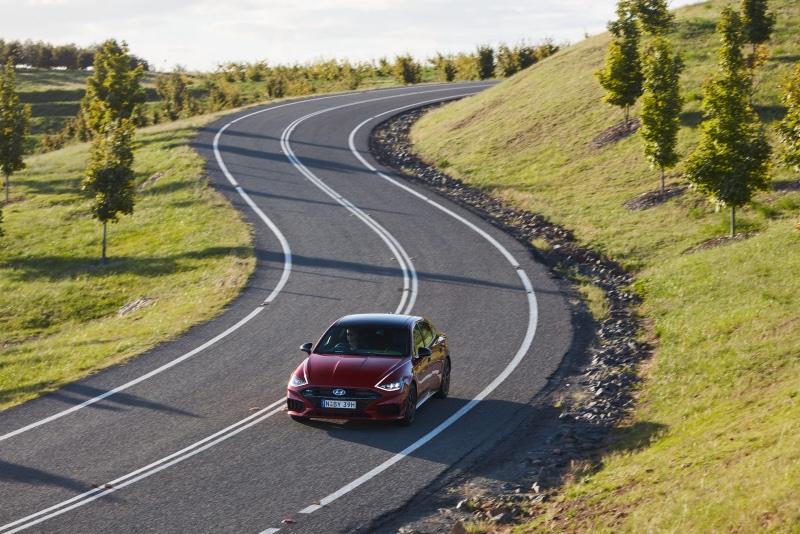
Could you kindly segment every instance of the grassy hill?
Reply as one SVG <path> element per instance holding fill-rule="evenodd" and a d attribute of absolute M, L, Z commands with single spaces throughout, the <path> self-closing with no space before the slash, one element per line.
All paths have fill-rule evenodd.
<path fill-rule="evenodd" d="M 90 198 L 79 189 L 88 156 L 88 144 L 72 145 L 60 150 L 27 158 L 27 169 L 12 176 L 12 202 L 3 208 L 5 237 L 0 238 L 0 410 L 28 400 L 108 365 L 121 362 L 183 332 L 191 326 L 214 317 L 241 290 L 254 266 L 249 228 L 222 196 L 210 188 L 203 173 L 203 161 L 187 144 L 199 128 L 215 117 L 205 116 L 139 130 L 136 141 L 135 164 L 137 191 L 135 213 L 109 226 L 109 264 L 99 263 L 100 224 L 91 217 Z"/>
<path fill-rule="evenodd" d="M 741 214 L 741 229 L 754 236 L 713 249 L 691 251 L 694 247 L 726 231 L 727 212 L 720 212 L 693 190 L 649 210 L 631 211 L 622 204 L 658 186 L 658 174 L 647 166 L 638 134 L 599 149 L 590 145 L 592 138 L 622 119 L 621 111 L 601 103 L 602 91 L 592 73 L 601 67 L 610 36 L 604 34 L 581 42 L 481 94 L 428 113 L 411 133 L 419 155 L 453 175 L 523 208 L 543 214 L 573 230 L 579 240 L 623 263 L 637 274 L 636 290 L 645 298 L 640 312 L 649 318 L 659 351 L 644 373 L 638 409 L 627 430 L 620 430 L 621 452 L 608 452 L 597 466 L 578 472 L 557 501 L 540 505 L 532 522 L 516 527 L 519 531 L 558 530 L 694 531 L 701 530 L 727 531 L 794 530 L 800 528 L 800 359 L 800 236 L 794 226 L 800 218 L 799 176 L 776 166 L 773 190 L 760 194 Z M 680 154 L 687 156 L 698 142 L 702 82 L 716 67 L 716 20 L 725 1 L 713 1 L 677 10 L 678 25 L 671 37 L 687 62 L 682 84 L 687 99 L 679 139 Z M 784 115 L 779 89 L 800 58 L 800 4 L 790 0 L 774 0 L 769 3 L 779 17 L 768 64 L 762 69 L 755 102 L 774 142 L 776 121 Z M 661 428 L 655 435 L 643 436 L 632 428 Z M 670 177 L 672 184 L 682 183 L 680 165 Z"/>

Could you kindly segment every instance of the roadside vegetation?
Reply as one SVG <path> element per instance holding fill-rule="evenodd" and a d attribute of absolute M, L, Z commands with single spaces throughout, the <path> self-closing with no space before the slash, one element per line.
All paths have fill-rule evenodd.
<path fill-rule="evenodd" d="M 0 222 L 0 346 L 0 409 L 28 400 L 108 365 L 121 362 L 183 332 L 194 324 L 212 318 L 241 290 L 254 267 L 249 228 L 220 194 L 211 189 L 203 175 L 203 160 L 187 146 L 199 127 L 214 117 L 205 116 L 140 130 L 137 135 L 132 119 L 145 98 L 140 82 L 144 69 L 130 60 L 126 47 L 110 39 L 97 50 L 82 109 L 90 144 L 76 144 L 58 151 L 21 159 L 28 109 L 14 97 L 15 71 L 10 61 L 0 78 L 0 167 L 7 178 L 13 173 Z M 107 255 L 107 235 L 112 234 L 113 254 Z M 102 236 L 94 219 L 102 224 Z"/>
<path fill-rule="evenodd" d="M 648 321 L 658 351 L 643 373 L 638 408 L 600 458 L 577 465 L 557 498 L 532 506 L 530 522 L 513 527 L 518 531 L 793 531 L 800 522 L 800 357 L 800 181 L 798 165 L 798 91 L 800 75 L 800 5 L 789 0 L 730 2 L 718 0 L 678 9 L 669 31 L 641 35 L 637 48 L 644 53 L 642 85 L 615 86 L 636 96 L 607 102 L 629 110 L 632 128 L 619 109 L 601 102 L 612 84 L 599 84 L 595 73 L 607 67 L 611 41 L 622 56 L 635 54 L 622 44 L 626 31 L 592 37 L 476 96 L 432 111 L 417 123 L 411 135 L 420 156 L 459 178 L 513 204 L 544 215 L 574 231 L 579 241 L 608 255 L 636 273 L 635 290 L 644 298 L 640 312 Z M 745 193 L 730 197 L 719 172 L 716 183 L 695 179 L 703 173 L 698 161 L 732 161 L 712 151 L 752 149 L 761 158 L 760 135 L 772 148 L 766 164 L 741 167 L 727 182 Z M 675 74 L 674 52 L 681 59 L 680 96 L 661 110 L 647 92 Z M 719 64 L 723 42 L 716 30 L 721 19 L 730 37 L 738 24 L 751 29 L 729 51 L 745 54 Z M 679 126 L 672 159 L 669 133 L 676 107 Z M 730 239 L 731 210 L 735 205 L 738 236 Z M 764 39 L 770 16 L 753 25 L 759 14 L 774 14 L 774 26 Z M 595 313 L 602 314 L 596 295 L 584 291 Z M 653 179 L 664 168 L 666 193 Z M 726 130 L 736 112 L 740 131 Z M 729 6 L 742 11 L 740 21 L 724 9 Z M 630 202 L 645 196 L 656 201 L 639 205 Z M 653 62 L 653 52 L 674 64 Z"/>
<path fill-rule="evenodd" d="M 482 44 L 475 51 L 452 54 L 437 53 L 423 63 L 408 55 L 359 62 L 331 59 L 291 65 L 271 64 L 266 61 L 247 63 L 233 62 L 219 65 L 214 72 L 189 72 L 179 66 L 166 73 L 152 72 L 147 62 L 130 53 L 131 66 L 140 66 L 144 70 L 141 82 L 145 100 L 132 118 L 137 127 L 141 127 L 279 98 L 430 82 L 475 80 L 510 76 L 554 53 L 559 48 L 548 39 L 536 45 L 521 41 L 515 45 L 500 44 L 497 48 Z M 18 67 L 19 95 L 22 102 L 31 106 L 32 114 L 31 133 L 26 146 L 27 152 L 44 152 L 60 148 L 69 143 L 89 139 L 80 111 L 90 67 L 100 45 L 83 48 L 72 44 L 60 45 L 29 41 L 4 41 L 0 38 L 0 60 L 4 64 L 9 60 Z"/>
<path fill-rule="evenodd" d="M 130 53 L 126 44 L 111 40 L 88 48 L 28 41 L 0 41 L 0 57 L 5 63 L 0 90 L 0 162 L 8 196 L 0 205 L 0 409 L 15 405 L 142 352 L 219 313 L 244 285 L 254 266 L 248 228 L 221 196 L 211 190 L 204 178 L 202 160 L 186 145 L 200 127 L 216 117 L 215 113 L 266 100 L 328 92 L 426 82 L 481 79 L 512 74 L 557 51 L 549 40 L 538 46 L 521 43 L 512 47 L 502 45 L 496 62 L 494 48 L 484 45 L 471 54 L 439 55 L 424 65 L 409 56 L 358 63 L 332 60 L 299 65 L 269 65 L 265 62 L 224 64 L 212 73 L 190 73 L 179 67 L 169 73 L 152 73 L 146 62 Z"/>
<path fill-rule="evenodd" d="M 249 229 L 222 196 L 209 187 L 203 172 L 203 160 L 187 145 L 199 129 L 213 117 L 205 116 L 139 130 L 135 139 L 134 185 L 137 201 L 134 217 L 124 217 L 110 228 L 112 253 L 107 264 L 100 262 L 99 231 L 91 211 L 94 199 L 80 188 L 89 155 L 89 144 L 76 144 L 55 152 L 28 157 L 26 169 L 16 174 L 11 203 L 4 208 L 3 237 L 0 244 L 0 410 L 28 400 L 109 365 L 123 361 L 183 332 L 193 325 L 212 318 L 242 289 L 254 267 Z"/>

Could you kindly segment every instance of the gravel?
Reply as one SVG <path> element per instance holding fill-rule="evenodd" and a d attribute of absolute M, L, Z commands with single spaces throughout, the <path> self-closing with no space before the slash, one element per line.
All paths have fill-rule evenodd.
<path fill-rule="evenodd" d="M 408 132 L 415 121 L 434 105 L 410 111 L 391 118 L 374 129 L 370 141 L 371 151 L 383 165 L 396 169 L 407 179 L 421 183 L 476 213 L 489 222 L 502 229 L 527 246 L 558 275 L 581 279 L 599 287 L 605 292 L 609 310 L 608 318 L 598 324 L 584 364 L 554 388 L 553 400 L 557 400 L 558 409 L 547 439 L 542 443 L 531 442 L 520 458 L 523 466 L 515 471 L 519 483 L 499 485 L 486 483 L 480 496 L 464 499 L 456 495 L 447 503 L 449 507 L 433 510 L 428 516 L 402 527 L 402 532 L 457 532 L 461 521 L 489 520 L 498 523 L 516 522 L 536 511 L 536 506 L 556 494 L 564 476 L 581 461 L 598 456 L 609 443 L 609 430 L 628 417 L 635 403 L 633 392 L 638 379 L 637 366 L 651 355 L 651 347 L 639 337 L 644 327 L 634 311 L 640 300 L 630 289 L 633 277 L 617 263 L 602 254 L 578 244 L 569 230 L 548 220 L 544 216 L 513 207 L 428 165 L 415 156 L 408 138 Z M 531 243 L 534 239 L 544 239 L 549 246 L 548 250 L 534 249 Z M 472 488 L 481 485 L 474 480 L 462 482 Z M 511 454 L 519 456 L 518 443 Z M 459 490 L 451 488 L 449 492 L 440 493 L 456 494 Z"/>

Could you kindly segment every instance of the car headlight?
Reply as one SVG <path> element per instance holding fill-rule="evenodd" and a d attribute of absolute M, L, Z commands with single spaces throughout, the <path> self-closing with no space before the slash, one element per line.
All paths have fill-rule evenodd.
<path fill-rule="evenodd" d="M 376 386 L 377 388 L 388 392 L 392 392 L 399 391 L 404 385 L 402 380 L 395 380 L 391 381 L 387 381 L 380 384 Z"/>
<path fill-rule="evenodd" d="M 292 375 L 291 379 L 290 377 L 289 385 L 293 387 L 299 387 L 308 384 L 308 382 L 304 376 Z"/>

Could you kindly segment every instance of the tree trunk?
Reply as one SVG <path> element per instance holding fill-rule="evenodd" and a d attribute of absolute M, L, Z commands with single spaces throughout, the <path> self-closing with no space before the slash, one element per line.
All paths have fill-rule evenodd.
<path fill-rule="evenodd" d="M 10 176 L 9 174 L 5 174 L 5 203 L 7 204 L 9 203 L 10 185 Z"/>
<path fill-rule="evenodd" d="M 730 227 L 730 237 L 735 239 L 736 235 L 736 206 L 731 206 Z"/>
<path fill-rule="evenodd" d="M 624 109 L 624 123 L 627 130 L 629 119 L 629 106 L 625 106 Z"/>
<path fill-rule="evenodd" d="M 106 253 L 107 247 L 107 222 L 103 221 L 102 244 L 102 263 L 105 264 L 107 263 L 107 257 Z"/>
<path fill-rule="evenodd" d="M 660 169 L 661 173 L 661 191 L 662 197 L 665 193 L 665 171 L 663 165 Z"/>

